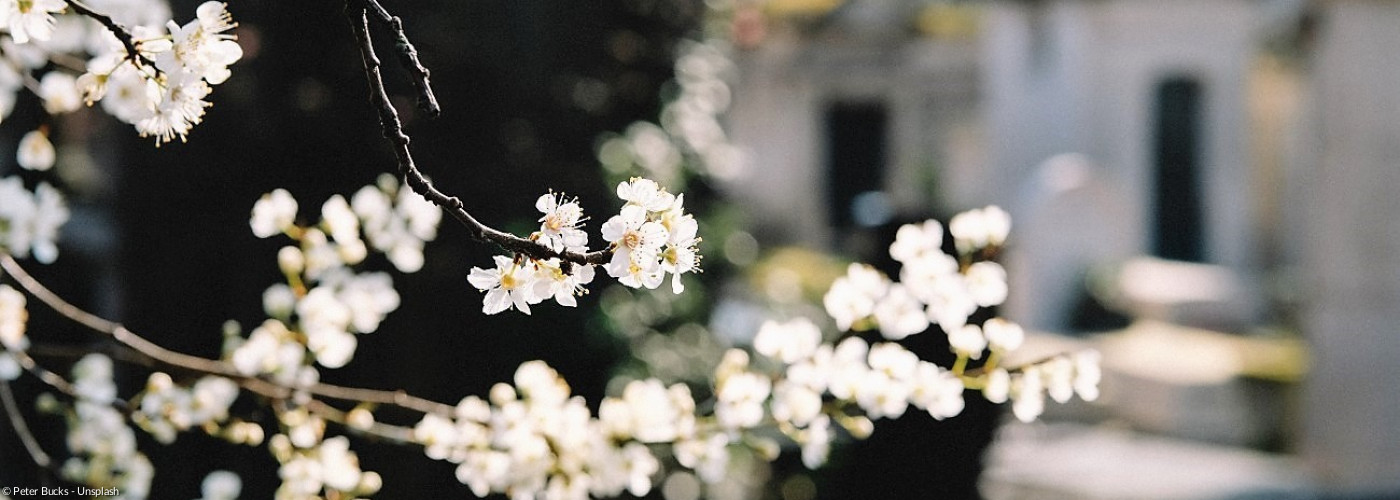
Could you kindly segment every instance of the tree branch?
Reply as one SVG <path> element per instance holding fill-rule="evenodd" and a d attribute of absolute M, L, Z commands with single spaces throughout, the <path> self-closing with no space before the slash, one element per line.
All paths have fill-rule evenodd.
<path fill-rule="evenodd" d="M 607 249 L 586 253 L 553 250 L 532 240 L 497 230 L 482 223 L 465 210 L 463 202 L 436 189 L 416 166 L 409 147 L 410 139 L 404 132 L 397 112 L 385 88 L 380 69 L 381 63 L 375 52 L 369 30 L 365 0 L 346 0 L 346 15 L 357 40 L 370 92 L 370 100 L 378 113 L 384 136 L 393 146 L 400 174 L 414 191 L 441 208 L 468 228 L 474 238 L 493 243 L 508 251 L 538 259 L 556 258 L 575 264 L 606 264 L 613 252 Z M 425 72 L 419 85 L 427 87 Z"/>
<path fill-rule="evenodd" d="M 123 26 L 115 22 L 111 16 L 96 11 L 77 0 L 64 0 L 77 13 L 97 21 L 117 38 L 126 50 L 128 59 L 138 67 L 148 66 L 158 72 L 154 62 L 142 55 L 137 48 L 133 35 Z"/>
<path fill-rule="evenodd" d="M 41 447 L 28 427 L 15 399 L 8 381 L 0 379 L 0 401 L 2 401 L 11 424 L 35 464 L 44 469 L 52 469 L 56 466 L 52 459 Z"/>
<path fill-rule="evenodd" d="M 31 275 L 9 254 L 0 253 L 0 267 L 24 289 L 59 314 L 88 328 L 107 335 L 162 365 L 199 373 L 222 376 L 236 381 L 245 389 L 275 399 L 289 399 L 298 391 L 332 399 L 392 405 L 424 413 L 451 414 L 453 406 L 410 395 L 402 390 L 390 391 L 348 387 L 319 383 L 303 387 L 284 386 L 262 378 L 245 375 L 226 362 L 194 356 L 169 350 L 150 341 L 119 324 L 92 314 L 69 303 L 50 290 Z"/>
<path fill-rule="evenodd" d="M 351 425 L 348 421 L 348 413 L 318 400 L 313 400 L 307 403 L 306 408 L 312 413 L 326 420 L 337 423 L 354 432 L 377 437 L 399 444 L 414 443 L 413 434 L 413 428 L 382 423 L 377 421 L 373 422 L 366 428 L 361 428 Z"/>
<path fill-rule="evenodd" d="M 411 80 L 418 93 L 418 108 L 429 114 L 429 118 L 435 118 L 440 115 L 441 110 L 429 82 L 430 71 L 419 62 L 417 51 L 407 37 L 400 18 L 392 15 L 382 6 L 378 0 L 365 0 L 369 10 L 379 22 L 386 24 L 393 32 L 395 40 L 395 49 L 401 65 L 407 70 L 413 74 Z"/>

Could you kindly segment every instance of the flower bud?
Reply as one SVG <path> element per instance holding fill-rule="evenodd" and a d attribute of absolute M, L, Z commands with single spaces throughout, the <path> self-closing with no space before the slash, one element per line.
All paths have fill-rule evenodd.
<path fill-rule="evenodd" d="M 297 275 L 301 273 L 305 266 L 305 258 L 300 249 L 290 246 L 285 246 L 279 250 L 277 257 L 278 264 L 280 269 L 284 274 L 291 275 Z"/>

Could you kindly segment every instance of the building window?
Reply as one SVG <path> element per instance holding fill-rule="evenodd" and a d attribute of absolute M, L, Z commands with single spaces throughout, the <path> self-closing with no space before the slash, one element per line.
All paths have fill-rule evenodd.
<path fill-rule="evenodd" d="M 827 179 L 828 219 L 833 226 L 839 228 L 850 228 L 854 226 L 872 227 L 886 223 L 892 215 L 891 206 L 883 190 L 886 170 L 887 110 L 883 102 L 837 102 L 828 106 L 825 113 L 825 127 L 827 150 Z"/>
<path fill-rule="evenodd" d="M 1199 262 L 1204 260 L 1204 243 L 1200 171 L 1201 157 L 1203 98 L 1202 86 L 1195 79 L 1186 77 L 1172 77 L 1164 80 L 1156 87 L 1153 162 L 1155 174 L 1154 202 L 1153 253 L 1161 258 Z"/>

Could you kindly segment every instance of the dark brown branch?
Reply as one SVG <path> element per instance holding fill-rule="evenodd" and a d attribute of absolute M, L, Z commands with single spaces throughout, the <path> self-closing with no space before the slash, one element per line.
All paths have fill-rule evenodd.
<path fill-rule="evenodd" d="M 55 467 L 55 463 L 47 453 L 45 453 L 28 427 L 15 399 L 8 381 L 0 379 L 0 402 L 2 402 L 12 426 L 22 442 L 26 450 L 35 464 L 44 469 L 51 469 Z"/>
<path fill-rule="evenodd" d="M 420 63 L 416 49 L 409 40 L 403 28 L 402 21 L 397 17 L 392 15 L 382 6 L 378 0 L 364 0 L 372 13 L 379 22 L 386 24 L 393 33 L 395 40 L 395 50 L 401 65 L 412 74 L 411 80 L 418 93 L 417 105 L 419 109 L 427 113 L 430 118 L 435 118 L 440 115 L 441 110 L 429 82 L 430 71 Z"/>
<path fill-rule="evenodd" d="M 578 264 L 605 264 L 611 256 L 611 250 L 600 250 L 584 254 L 570 251 L 559 252 L 528 239 L 500 231 L 485 225 L 465 210 L 463 202 L 459 198 L 445 194 L 434 187 L 416 166 L 409 147 L 410 139 L 404 132 L 398 114 L 385 88 L 380 69 L 381 63 L 375 53 L 368 27 L 366 8 L 359 0 L 347 0 L 346 15 L 357 40 L 370 92 L 370 99 L 379 116 L 384 136 L 393 146 L 400 174 L 414 191 L 441 208 L 468 228 L 475 239 L 494 243 L 505 250 L 537 259 L 557 257 L 563 261 Z"/>
<path fill-rule="evenodd" d="M 90 329 L 110 336 L 119 342 L 162 365 L 199 373 L 222 376 L 234 380 L 246 389 L 273 399 L 289 399 L 298 391 L 332 399 L 392 405 L 424 413 L 451 414 L 453 406 L 410 395 L 403 391 L 391 391 L 346 387 L 320 383 L 304 387 L 284 386 L 262 378 L 243 375 L 227 362 L 194 356 L 169 350 L 142 337 L 121 325 L 88 312 L 69 303 L 50 290 L 26 271 L 8 254 L 0 253 L 0 267 L 24 289 L 56 312 Z"/>
<path fill-rule="evenodd" d="M 66 0 L 67 4 L 77 13 L 97 21 L 120 41 L 127 53 L 127 57 L 136 67 L 147 66 L 159 72 L 154 63 L 139 52 L 132 34 L 123 26 L 115 22 L 111 16 L 96 11 L 77 0 Z"/>

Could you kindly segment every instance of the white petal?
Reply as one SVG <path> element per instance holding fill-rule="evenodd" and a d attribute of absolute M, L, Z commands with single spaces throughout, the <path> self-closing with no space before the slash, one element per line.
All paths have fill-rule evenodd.
<path fill-rule="evenodd" d="M 509 293 L 509 297 L 513 302 L 516 308 L 527 315 L 531 314 L 530 307 L 529 307 L 527 294 L 522 290 L 516 290 Z"/>
<path fill-rule="evenodd" d="M 470 284 L 480 290 L 488 290 L 499 286 L 501 274 L 499 270 L 493 269 L 485 269 L 473 267 L 468 278 Z"/>
<path fill-rule="evenodd" d="M 483 312 L 486 314 L 496 314 L 510 307 L 511 302 L 508 291 L 498 288 L 494 288 L 487 293 L 483 300 Z"/>

